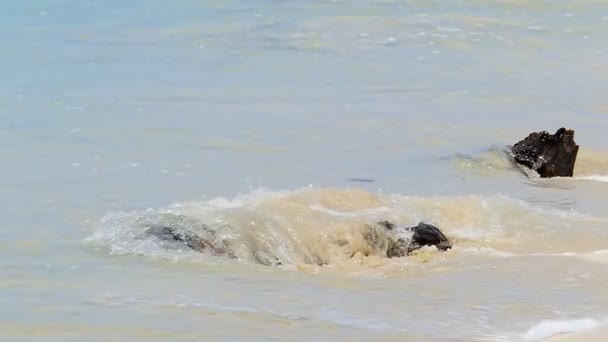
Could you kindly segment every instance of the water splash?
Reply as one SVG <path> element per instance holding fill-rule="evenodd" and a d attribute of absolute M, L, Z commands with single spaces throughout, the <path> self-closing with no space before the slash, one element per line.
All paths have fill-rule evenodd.
<path fill-rule="evenodd" d="M 145 236 L 145 230 L 152 224 L 177 226 L 197 234 L 210 233 L 213 240 L 229 248 L 233 257 L 242 262 L 276 264 L 276 260 L 289 267 L 302 268 L 350 263 L 363 267 L 376 263 L 387 265 L 415 261 L 429 261 L 439 254 L 436 250 L 426 251 L 408 261 L 386 259 L 386 237 L 381 235 L 371 238 L 370 234 L 379 234 L 369 228 L 378 222 L 387 220 L 399 224 L 414 225 L 421 221 L 437 224 L 454 244 L 453 254 L 465 254 L 481 250 L 494 250 L 498 254 L 516 254 L 582 252 L 604 248 L 608 243 L 608 235 L 605 231 L 606 220 L 574 212 L 536 207 L 504 196 L 412 197 L 395 194 L 375 194 L 355 189 L 304 188 L 292 191 L 257 191 L 230 199 L 221 198 L 180 203 L 164 208 L 133 212 L 111 213 L 102 218 L 87 243 L 116 255 L 133 254 L 172 260 L 214 261 L 213 253 L 198 253 L 180 244 L 174 244 Z M 586 226 L 585 231 L 570 229 L 576 226 Z"/>

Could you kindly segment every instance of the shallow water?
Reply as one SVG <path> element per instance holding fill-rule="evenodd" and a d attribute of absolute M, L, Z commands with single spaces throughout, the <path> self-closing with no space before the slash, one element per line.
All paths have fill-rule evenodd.
<path fill-rule="evenodd" d="M 9 340 L 208 339 L 234 340 L 372 338 L 420 340 L 534 340 L 602 324 L 607 316 L 608 182 L 606 75 L 608 20 L 603 1 L 305 1 L 117 2 L 34 1 L 8 4 L 0 16 L 1 105 L 0 141 L 3 233 L 0 237 L 0 304 L 0 336 Z M 536 129 L 555 130 L 562 126 L 574 129 L 581 148 L 573 179 L 527 178 L 501 151 Z M 168 213 L 184 214 L 214 226 L 222 237 L 238 247 L 236 260 L 196 253 L 136 237 L 142 228 L 133 222 Z M 428 249 L 408 258 L 386 259 L 369 250 L 362 237 L 366 225 L 382 219 L 412 225 L 422 220 L 439 225 L 455 245 L 447 254 Z M 259 265 L 259 253 L 281 257 L 282 267 Z"/>

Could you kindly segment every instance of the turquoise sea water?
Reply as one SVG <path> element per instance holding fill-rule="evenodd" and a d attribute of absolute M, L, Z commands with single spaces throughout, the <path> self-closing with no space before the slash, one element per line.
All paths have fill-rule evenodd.
<path fill-rule="evenodd" d="M 608 84 L 608 11 L 604 1 L 253 1 L 105 1 L 35 1 L 5 3 L 0 14 L 0 129 L 2 233 L 0 237 L 0 337 L 8 339 L 78 340 L 299 339 L 375 338 L 436 340 L 519 339 L 541 319 L 601 318 L 607 315 L 606 264 L 577 257 L 607 249 L 608 159 L 608 104 L 605 94 Z M 279 268 L 262 267 L 246 259 L 231 261 L 138 243 L 132 236 L 131 218 L 172 211 L 214 221 L 221 217 L 264 242 L 272 253 L 281 253 L 294 262 Z M 456 241 L 453 253 L 395 261 L 367 258 L 344 260 L 322 236 L 356 236 L 340 223 L 355 226 L 384 216 L 407 223 L 426 219 L 438 224 Z M 574 129 L 581 151 L 574 180 L 529 180 L 503 160 L 499 150 L 536 130 L 555 130 L 562 126 Z M 334 267 L 313 267 L 303 262 L 302 250 L 312 253 L 328 252 Z M 247 226 L 253 221 L 267 230 Z M 257 244 L 240 240 L 248 249 Z"/>

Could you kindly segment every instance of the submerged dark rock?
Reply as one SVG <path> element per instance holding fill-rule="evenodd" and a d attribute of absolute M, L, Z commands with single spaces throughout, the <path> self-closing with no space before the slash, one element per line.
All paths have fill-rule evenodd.
<path fill-rule="evenodd" d="M 388 258 L 402 257 L 408 255 L 424 246 L 435 246 L 439 251 L 444 251 L 452 247 L 446 236 L 442 233 L 440 229 L 433 225 L 420 222 L 417 226 L 411 227 L 400 227 L 388 221 L 378 222 L 382 226 L 393 233 L 389 240 L 387 255 Z"/>
<path fill-rule="evenodd" d="M 511 148 L 512 156 L 517 163 L 525 166 L 537 172 L 542 178 L 559 177 L 572 177 L 578 151 L 579 147 L 574 140 L 574 131 L 565 128 L 561 128 L 553 135 L 545 131 L 532 133 L 523 140 L 517 143 Z"/>
<path fill-rule="evenodd" d="M 227 256 L 231 258 L 236 258 L 234 251 L 230 249 L 230 245 L 216 237 L 216 232 L 205 224 L 183 215 L 164 215 L 159 222 L 145 222 L 143 232 L 145 237 L 156 239 L 168 248 L 187 248 L 200 253 L 210 253 L 216 256 Z M 365 234 L 365 238 L 371 249 L 383 254 L 386 250 L 386 257 L 393 258 L 406 256 L 425 246 L 436 246 L 439 250 L 444 251 L 451 248 L 451 244 L 442 232 L 437 227 L 422 222 L 412 227 L 394 224 L 388 221 L 383 221 L 373 225 L 368 226 L 369 232 Z M 259 250 L 252 253 L 252 259 L 261 264 L 271 266 L 278 266 L 284 264 L 279 258 L 268 251 Z M 312 263 L 319 265 L 325 265 L 326 261 L 313 257 Z"/>
<path fill-rule="evenodd" d="M 146 234 L 154 237 L 162 241 L 174 242 L 179 243 L 195 251 L 200 252 L 208 251 L 215 255 L 230 255 L 225 247 L 221 246 L 216 242 L 210 239 L 205 239 L 193 232 L 162 225 L 149 225 L 145 232 Z M 206 230 L 207 234 L 211 230 Z"/>

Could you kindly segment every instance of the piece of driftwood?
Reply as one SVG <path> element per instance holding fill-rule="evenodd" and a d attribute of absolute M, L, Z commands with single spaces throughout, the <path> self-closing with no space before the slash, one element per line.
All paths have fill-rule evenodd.
<path fill-rule="evenodd" d="M 560 177 L 572 177 L 578 151 L 579 147 L 574 140 L 574 131 L 564 128 L 559 128 L 555 134 L 551 134 L 545 131 L 531 133 L 529 136 L 515 144 L 511 149 L 512 156 L 515 162 L 535 171 L 539 174 L 541 178 Z"/>

